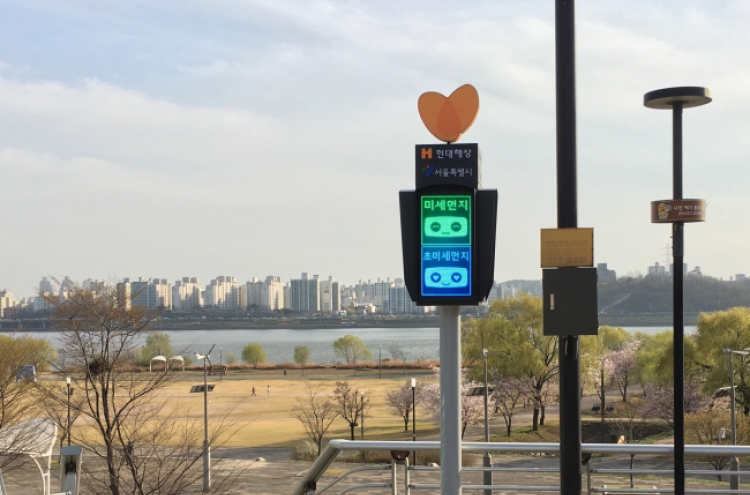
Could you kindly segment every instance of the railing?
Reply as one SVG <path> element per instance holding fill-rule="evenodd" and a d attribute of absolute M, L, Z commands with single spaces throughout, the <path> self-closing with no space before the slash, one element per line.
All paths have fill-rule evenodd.
<path fill-rule="evenodd" d="M 328 492 L 333 493 L 333 487 L 353 473 L 365 471 L 390 471 L 391 482 L 360 483 L 347 486 L 337 493 L 341 494 L 360 489 L 379 487 L 389 489 L 392 495 L 397 495 L 399 486 L 403 486 L 404 493 L 409 495 L 412 490 L 440 489 L 440 484 L 416 484 L 410 482 L 410 472 L 434 471 L 439 473 L 440 467 L 409 466 L 408 458 L 400 462 L 392 461 L 391 465 L 355 468 L 347 471 L 338 477 L 326 487 L 317 488 L 317 483 L 342 451 L 434 451 L 440 449 L 440 443 L 435 441 L 388 441 L 364 441 L 332 440 L 313 464 L 294 491 L 293 495 L 316 495 Z M 586 474 L 586 490 L 588 495 L 603 493 L 614 494 L 674 493 L 673 487 L 633 488 L 623 488 L 604 485 L 596 487 L 592 479 L 592 475 L 624 476 L 672 476 L 674 471 L 661 469 L 610 469 L 593 467 L 590 461 L 582 467 L 582 474 Z M 505 443 L 463 442 L 462 452 L 514 454 L 559 454 L 559 443 Z M 582 454 L 621 455 L 673 455 L 674 445 L 604 444 L 582 444 Z M 750 446 L 686 445 L 685 455 L 724 456 L 750 456 Z M 464 484 L 461 489 L 470 491 L 493 490 L 524 492 L 560 492 L 560 487 L 556 485 L 504 485 Z M 490 466 L 464 467 L 463 472 L 491 471 L 496 472 L 542 473 L 559 472 L 559 468 L 510 467 Z M 686 470 L 686 476 L 749 476 L 749 471 Z M 708 489 L 686 489 L 684 493 L 697 494 L 725 494 L 750 495 L 750 490 Z M 403 467 L 404 483 L 398 483 L 397 475 L 399 466 Z"/>

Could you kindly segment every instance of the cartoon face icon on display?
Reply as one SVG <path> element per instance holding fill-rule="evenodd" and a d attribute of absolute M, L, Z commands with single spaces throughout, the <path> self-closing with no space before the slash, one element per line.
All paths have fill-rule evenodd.
<path fill-rule="evenodd" d="M 456 267 L 432 267 L 426 269 L 424 278 L 426 287 L 439 288 L 449 288 L 466 287 L 468 283 L 468 272 L 466 268 Z"/>
<path fill-rule="evenodd" d="M 454 216 L 434 216 L 426 219 L 424 225 L 424 233 L 426 237 L 450 238 L 455 237 L 464 237 L 468 235 L 468 222 L 466 218 Z"/>

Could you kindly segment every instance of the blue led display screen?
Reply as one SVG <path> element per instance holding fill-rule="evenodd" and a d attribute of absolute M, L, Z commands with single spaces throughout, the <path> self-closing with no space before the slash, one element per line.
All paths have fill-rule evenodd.
<path fill-rule="evenodd" d="M 420 199 L 421 225 L 421 292 L 423 297 L 472 297 L 472 234 L 473 230 L 472 219 L 472 195 L 424 195 Z"/>

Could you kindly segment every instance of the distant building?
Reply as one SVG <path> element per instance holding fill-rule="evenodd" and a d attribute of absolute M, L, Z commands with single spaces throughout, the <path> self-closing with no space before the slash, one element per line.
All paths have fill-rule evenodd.
<path fill-rule="evenodd" d="M 666 275 L 666 270 L 664 266 L 659 265 L 659 262 L 654 262 L 656 263 L 652 266 L 648 266 L 647 269 L 647 276 L 661 276 Z M 670 268 L 670 276 L 671 274 L 671 266 Z"/>
<path fill-rule="evenodd" d="M 204 294 L 204 305 L 226 311 L 236 311 L 240 309 L 240 290 L 235 277 L 229 276 L 219 276 L 214 279 L 206 286 Z"/>
<path fill-rule="evenodd" d="M 341 310 L 341 292 L 339 282 L 333 280 L 333 276 L 329 276 L 328 280 L 320 282 L 320 308 L 322 312 L 327 313 L 337 312 Z"/>
<path fill-rule="evenodd" d="M 396 278 L 394 284 L 389 290 L 389 300 L 388 305 L 390 314 L 415 314 L 420 312 L 420 307 L 412 300 L 402 278 Z"/>
<path fill-rule="evenodd" d="M 267 311 L 274 311 L 284 308 L 284 285 L 280 276 L 267 276 L 264 282 L 254 278 L 246 283 L 247 300 L 246 305 L 249 308 L 255 308 Z"/>
<path fill-rule="evenodd" d="M 496 299 L 505 299 L 519 296 L 522 293 L 533 295 L 538 297 L 542 297 L 542 285 L 541 280 L 512 280 L 495 284 L 488 297 L 488 304 L 490 304 Z"/>
<path fill-rule="evenodd" d="M 689 271 L 687 275 L 690 276 L 701 276 L 703 275 L 701 269 L 700 271 L 700 267 L 696 265 L 696 267 L 692 270 Z"/>
<path fill-rule="evenodd" d="M 15 308 L 17 303 L 11 291 L 7 289 L 0 291 L 0 318 L 10 318 L 15 316 Z"/>
<path fill-rule="evenodd" d="M 303 272 L 300 279 L 291 279 L 290 295 L 291 299 L 290 304 L 290 309 L 294 311 L 311 313 L 320 311 L 320 285 L 319 276 L 315 274 L 311 280 L 307 272 Z"/>
<path fill-rule="evenodd" d="M 51 293 L 54 292 L 53 287 L 51 282 L 47 277 L 43 277 L 42 281 L 40 281 L 39 286 L 38 288 L 39 292 Z"/>
<path fill-rule="evenodd" d="M 616 271 L 608 269 L 607 263 L 597 263 L 597 271 L 598 283 L 612 283 L 616 282 Z"/>
<path fill-rule="evenodd" d="M 118 285 L 118 291 L 123 291 L 123 294 L 128 294 L 130 298 L 132 306 L 138 306 L 150 309 L 159 309 L 172 310 L 172 285 L 165 279 L 139 277 L 138 281 L 132 281 L 128 278 L 123 279 L 122 283 Z"/>
<path fill-rule="evenodd" d="M 180 280 L 176 281 L 172 287 L 172 300 L 173 310 L 190 312 L 203 306 L 202 294 L 202 290 L 197 277 L 184 277 Z"/>

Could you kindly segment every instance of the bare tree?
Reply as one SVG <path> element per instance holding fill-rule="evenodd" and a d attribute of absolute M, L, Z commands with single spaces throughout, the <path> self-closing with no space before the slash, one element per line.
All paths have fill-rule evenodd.
<path fill-rule="evenodd" d="M 388 350 L 393 360 L 398 362 L 399 360 L 403 366 L 404 376 L 406 373 L 406 365 L 407 355 L 406 351 L 402 349 L 399 345 L 393 344 L 388 347 Z"/>
<path fill-rule="evenodd" d="M 405 428 L 404 432 L 408 431 L 409 420 L 415 403 L 419 405 L 425 385 L 421 380 L 417 382 L 415 390 L 413 391 L 410 383 L 406 383 L 397 389 L 386 392 L 386 401 L 389 411 L 394 415 L 401 417 L 404 421 Z"/>
<path fill-rule="evenodd" d="M 314 385 L 309 382 L 305 383 L 305 398 L 297 398 L 297 404 L 292 410 L 292 416 L 300 421 L 307 435 L 317 446 L 317 456 L 321 453 L 323 438 L 331 426 L 333 422 L 338 416 L 338 412 L 329 398 L 322 396 L 321 385 Z"/>
<path fill-rule="evenodd" d="M 132 296 L 110 286 L 89 290 L 73 285 L 68 285 L 64 297 L 42 295 L 53 308 L 50 322 L 59 332 L 69 371 L 74 375 L 83 400 L 76 405 L 78 414 L 91 426 L 85 431 L 72 432 L 73 440 L 101 462 L 88 462 L 83 465 L 87 475 L 80 478 L 90 491 L 97 494 L 167 495 L 184 493 L 202 477 L 202 471 L 199 467 L 204 453 L 202 445 L 203 421 L 183 419 L 185 411 L 180 411 L 180 417 L 175 417 L 175 410 L 164 396 L 165 389 L 175 378 L 173 370 L 142 375 L 135 380 L 129 372 L 140 344 L 155 314 L 139 306 L 131 306 Z M 38 387 L 57 408 L 67 406 L 66 397 L 55 388 Z M 212 421 L 212 439 L 227 428 L 227 424 L 220 419 Z M 211 491 L 219 492 L 231 486 L 231 479 L 216 479 Z"/>
<path fill-rule="evenodd" d="M 352 389 L 347 381 L 337 381 L 335 391 L 334 389 L 333 403 L 338 415 L 348 422 L 351 430 L 351 440 L 355 440 L 354 436 L 355 428 L 365 413 L 370 407 L 370 394 L 360 394 L 360 391 Z"/>
<path fill-rule="evenodd" d="M 506 430 L 507 436 L 511 436 L 512 420 L 519 402 L 527 396 L 533 395 L 533 388 L 531 383 L 528 379 L 508 378 L 504 378 L 496 376 L 493 381 L 494 385 L 494 391 L 492 396 L 495 406 L 495 412 L 499 411 L 502 415 L 506 425 Z"/>

